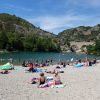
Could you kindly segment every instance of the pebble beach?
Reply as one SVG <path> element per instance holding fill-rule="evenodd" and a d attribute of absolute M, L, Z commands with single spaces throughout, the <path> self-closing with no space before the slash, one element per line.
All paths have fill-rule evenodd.
<path fill-rule="evenodd" d="M 35 77 L 39 77 L 39 73 L 26 73 L 22 70 L 11 70 L 9 74 L 0 74 L 0 100 L 100 100 L 100 63 L 97 64 L 90 67 L 86 67 L 76 68 L 72 66 L 68 66 L 62 70 L 64 70 L 64 73 L 61 73 L 60 76 L 63 83 L 67 85 L 66 86 L 62 88 L 53 88 L 49 87 L 45 88 L 38 88 L 36 84 L 31 84 L 29 83 L 32 78 Z M 45 73 L 45 76 L 52 76 L 54 75 L 50 74 Z"/>

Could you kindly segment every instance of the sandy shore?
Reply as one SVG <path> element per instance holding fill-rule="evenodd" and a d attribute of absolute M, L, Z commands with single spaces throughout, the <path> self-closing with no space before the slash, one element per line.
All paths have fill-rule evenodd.
<path fill-rule="evenodd" d="M 97 65 L 90 67 L 74 68 L 69 66 L 63 70 L 65 70 L 65 72 L 60 74 L 62 82 L 67 84 L 66 85 L 64 88 L 37 88 L 37 85 L 29 84 L 30 80 L 35 76 L 39 76 L 39 74 L 35 73 L 24 73 L 24 71 L 22 70 L 17 70 L 11 71 L 8 75 L 4 75 L 0 74 L 0 100 L 100 100 L 100 64 L 97 64 Z M 45 75 L 47 76 L 51 76 L 53 75 L 47 74 Z"/>

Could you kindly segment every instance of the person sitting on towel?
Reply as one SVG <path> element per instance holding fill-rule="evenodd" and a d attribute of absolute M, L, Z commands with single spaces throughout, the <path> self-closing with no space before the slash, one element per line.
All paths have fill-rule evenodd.
<path fill-rule="evenodd" d="M 29 63 L 28 66 L 29 67 L 28 71 L 33 72 L 34 71 L 33 64 L 34 63 Z"/>
<path fill-rule="evenodd" d="M 59 72 L 56 72 L 53 79 L 56 86 L 57 85 L 62 84 L 61 79 L 60 81 L 60 77 L 58 73 Z"/>
<path fill-rule="evenodd" d="M 40 75 L 38 87 L 47 87 L 46 78 L 44 74 L 45 73 L 40 73 Z"/>

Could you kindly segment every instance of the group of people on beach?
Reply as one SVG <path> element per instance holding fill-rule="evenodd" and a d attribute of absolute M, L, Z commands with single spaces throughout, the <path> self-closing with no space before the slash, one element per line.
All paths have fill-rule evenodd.
<path fill-rule="evenodd" d="M 31 84 L 37 83 L 39 88 L 49 87 L 53 85 L 58 85 L 62 84 L 59 73 L 57 72 L 53 75 L 55 76 L 51 79 L 53 80 L 48 81 L 47 77 L 43 74 L 45 73 L 40 73 L 40 77 L 38 79 L 34 79 L 34 77 L 31 81 Z"/>
<path fill-rule="evenodd" d="M 22 64 L 23 67 L 27 67 L 29 63 L 34 63 L 34 66 L 38 67 L 42 67 L 52 65 L 53 64 L 53 60 L 51 59 L 45 59 L 47 60 L 42 60 L 40 63 L 38 60 L 34 61 L 35 60 L 31 61 L 32 60 L 26 61 L 24 60 Z"/>
<path fill-rule="evenodd" d="M 64 62 L 62 61 L 58 62 L 56 68 L 64 67 L 62 68 L 64 68 L 69 65 L 73 66 L 77 65 L 84 66 L 92 66 L 92 65 L 97 63 L 97 59 L 96 58 L 91 60 L 90 60 L 86 58 L 82 60 L 81 59 L 77 59 L 75 60 L 71 59 L 71 61 Z M 37 59 L 37 61 L 32 63 L 33 62 L 27 62 L 23 61 L 22 66 L 24 67 L 28 67 L 29 68 L 28 71 L 33 72 L 35 72 L 34 68 L 38 68 L 45 67 L 52 65 L 53 65 L 53 60 L 46 60 L 44 63 L 43 60 L 40 64 L 38 61 Z M 55 73 L 55 69 L 51 71 L 49 70 L 45 70 L 45 72 L 50 73 Z"/>
<path fill-rule="evenodd" d="M 54 69 L 48 70 L 48 68 L 47 65 L 48 66 L 52 65 L 53 67 L 53 60 L 47 60 L 44 62 L 38 63 L 38 59 L 35 63 L 29 62 L 26 63 L 24 60 L 22 64 L 23 67 L 27 67 L 28 68 L 27 71 L 31 72 L 35 72 L 35 69 L 38 68 L 45 67 L 46 65 L 46 67 L 47 69 L 42 69 L 45 71 L 40 73 L 40 77 L 38 78 L 32 78 L 31 83 L 32 84 L 36 83 L 39 85 L 37 86 L 41 88 L 44 87 L 48 87 L 52 85 L 57 85 L 62 84 L 62 81 L 61 81 L 59 73 L 63 73 L 65 72 L 60 69 L 65 68 L 68 66 L 74 66 L 78 65 L 79 67 L 79 65 L 84 66 L 91 66 L 97 63 L 97 59 L 96 58 L 91 60 L 90 60 L 86 58 L 84 60 L 78 59 L 74 61 L 72 58 L 70 62 L 60 62 L 57 64 L 56 65 Z M 48 80 L 44 73 L 54 74 L 53 75 L 53 76 L 52 80 L 48 81 Z M 10 72 L 7 70 L 3 70 L 5 71 L 1 71 L 0 74 L 7 74 Z"/>
<path fill-rule="evenodd" d="M 97 59 L 96 58 L 91 60 L 90 60 L 86 58 L 87 59 L 81 60 L 82 59 L 76 60 L 77 61 L 73 62 L 73 65 L 78 65 L 82 66 L 87 67 L 91 66 L 97 63 Z"/>
<path fill-rule="evenodd" d="M 65 63 L 67 62 L 62 62 L 58 63 L 56 67 L 55 68 L 51 70 L 45 69 L 45 73 L 46 73 L 54 74 L 53 81 L 52 82 L 48 82 L 47 83 L 46 78 L 44 74 L 44 73 L 40 73 L 40 78 L 37 78 L 39 79 L 34 81 L 33 79 L 31 83 L 37 82 L 39 87 L 51 86 L 50 85 L 50 84 L 57 85 L 57 84 L 61 84 L 62 83 L 59 75 L 60 71 L 58 69 L 64 68 L 69 65 L 70 67 L 70 65 L 73 66 L 76 64 L 77 66 L 77 64 L 81 64 L 81 66 L 92 66 L 92 65 L 97 63 L 97 62 L 96 58 L 92 60 L 90 60 L 86 58 L 84 60 L 78 59 L 74 61 L 73 60 L 69 62 Z M 49 63 L 48 60 L 45 64 L 43 63 L 44 66 L 40 66 L 37 62 L 36 64 L 30 63 L 27 65 L 29 67 L 28 71 L 33 72 L 34 72 L 34 68 L 39 67 L 39 68 L 42 67 L 46 66 L 48 64 L 49 67 Z"/>

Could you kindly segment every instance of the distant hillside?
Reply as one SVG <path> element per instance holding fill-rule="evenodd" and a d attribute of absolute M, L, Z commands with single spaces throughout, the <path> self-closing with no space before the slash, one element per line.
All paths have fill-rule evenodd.
<path fill-rule="evenodd" d="M 81 50 L 83 47 L 83 46 L 87 47 L 85 46 L 91 45 L 96 41 L 94 40 L 100 39 L 100 24 L 97 25 L 93 27 L 89 26 L 80 26 L 75 28 L 67 29 L 62 32 L 58 34 L 58 37 L 60 41 L 61 50 L 66 52 L 67 51 L 71 51 L 69 50 L 76 52 L 82 51 Z M 85 50 L 86 51 L 87 51 L 86 47 L 85 49 L 84 47 Z"/>
<path fill-rule="evenodd" d="M 28 51 L 51 52 L 58 52 L 65 51 L 63 52 L 70 51 L 75 51 L 80 49 L 82 45 L 81 46 L 78 44 L 83 43 L 84 43 L 85 46 L 85 42 L 91 42 L 87 44 L 93 44 L 96 39 L 100 39 L 100 24 L 97 25 L 93 27 L 87 26 L 80 26 L 78 27 L 65 30 L 57 35 L 54 35 L 54 34 L 41 29 L 40 28 L 35 26 L 29 22 L 24 19 L 21 18 L 16 16 L 17 15 L 12 15 L 5 13 L 1 13 L 0 16 L 0 51 L 6 50 L 9 51 Z M 76 42 L 76 44 L 74 43 L 71 42 Z M 97 45 L 96 47 L 98 47 Z"/>
<path fill-rule="evenodd" d="M 12 15 L 4 13 L 1 13 L 0 16 L 0 31 L 13 32 L 24 34 L 29 35 L 30 34 L 34 34 L 32 33 L 37 34 L 43 36 L 51 36 L 49 37 L 54 36 L 55 36 L 55 35 L 49 32 L 43 30 L 39 28 L 38 28 L 32 24 L 25 20 L 19 17 L 16 17 L 16 15 Z"/>
<path fill-rule="evenodd" d="M 3 50 L 12 51 L 31 51 L 48 52 L 60 52 L 60 48 L 59 41 L 56 37 L 57 36 L 49 32 L 43 30 L 39 28 L 38 28 L 32 24 L 25 20 L 19 17 L 14 16 L 16 15 L 5 14 L 7 13 L 3 13 L 1 14 L 0 15 L 0 51 L 5 51 Z"/>
<path fill-rule="evenodd" d="M 66 40 L 79 42 L 86 41 L 93 41 L 97 38 L 100 38 L 100 24 L 97 25 L 93 27 L 87 26 L 80 26 L 78 27 L 65 30 L 62 32 L 58 34 L 58 36 L 62 41 Z"/>

